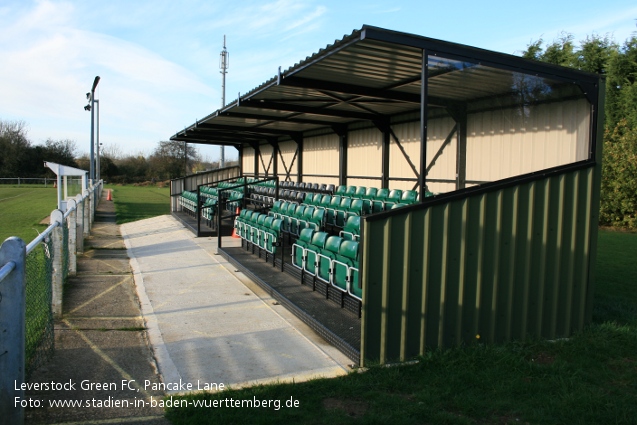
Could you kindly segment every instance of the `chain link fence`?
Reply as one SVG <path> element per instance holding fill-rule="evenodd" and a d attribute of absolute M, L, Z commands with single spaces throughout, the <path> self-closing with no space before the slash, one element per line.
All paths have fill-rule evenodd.
<path fill-rule="evenodd" d="M 53 353 L 54 341 L 52 303 L 52 290 L 51 283 L 53 271 L 53 246 L 50 238 L 47 238 L 26 256 L 26 271 L 25 302 L 26 306 L 25 319 L 25 379 L 29 380 L 31 373 L 46 362 Z"/>
<path fill-rule="evenodd" d="M 0 371 L 0 412 L 11 411 L 11 398 L 14 382 L 27 382 L 33 372 L 50 358 L 54 349 L 54 320 L 61 316 L 63 285 L 69 275 L 76 272 L 75 254 L 81 251 L 77 245 L 89 232 L 92 225 L 96 207 L 102 192 L 101 182 L 82 195 L 78 195 L 67 203 L 68 211 L 54 210 L 51 214 L 51 225 L 40 235 L 22 249 L 16 248 L 16 241 L 23 242 L 16 238 L 9 238 L 0 245 Z M 19 289 L 22 284 L 25 289 L 22 296 Z M 22 317 L 24 317 L 24 327 L 21 332 Z M 18 265 L 24 265 L 23 271 Z M 19 347 L 24 347 L 22 353 Z"/>

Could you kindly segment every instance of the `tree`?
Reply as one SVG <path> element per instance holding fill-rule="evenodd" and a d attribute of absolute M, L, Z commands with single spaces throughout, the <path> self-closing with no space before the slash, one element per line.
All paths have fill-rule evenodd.
<path fill-rule="evenodd" d="M 574 50 L 573 39 L 573 34 L 562 33 L 559 39 L 547 46 L 542 56 L 542 60 L 546 62 L 558 65 L 572 67 L 576 66 L 577 62 L 577 55 Z"/>
<path fill-rule="evenodd" d="M 621 119 L 612 132 L 607 131 L 604 146 L 603 177 L 602 181 L 600 219 L 601 224 L 618 227 L 625 227 L 631 229 L 637 229 L 637 128 L 629 124 L 626 119 Z"/>
<path fill-rule="evenodd" d="M 58 140 L 46 139 L 44 150 L 44 160 L 58 163 L 64 165 L 72 166 L 77 168 L 77 163 L 75 160 L 77 148 L 76 142 L 68 139 Z"/>
<path fill-rule="evenodd" d="M 160 141 L 158 146 L 150 157 L 150 168 L 151 176 L 156 179 L 165 180 L 187 175 L 192 168 L 195 162 L 200 161 L 200 156 L 197 150 L 192 144 L 176 141 Z"/>
<path fill-rule="evenodd" d="M 522 53 L 524 57 L 573 67 L 582 70 L 606 75 L 606 89 L 604 149 L 600 214 L 600 224 L 637 229 L 637 62 L 637 37 L 633 36 L 620 47 L 607 36 L 603 38 L 595 35 L 587 37 L 576 50 L 572 42 L 572 36 L 563 34 L 561 38 L 543 50 L 541 39 L 528 45 L 527 50 Z"/>
<path fill-rule="evenodd" d="M 27 133 L 26 124 L 22 121 L 4 121 L 0 120 L 0 152 L 3 152 L 0 156 L 0 177 L 23 177 L 23 164 L 29 160 L 29 152 L 31 145 L 27 137 Z"/>

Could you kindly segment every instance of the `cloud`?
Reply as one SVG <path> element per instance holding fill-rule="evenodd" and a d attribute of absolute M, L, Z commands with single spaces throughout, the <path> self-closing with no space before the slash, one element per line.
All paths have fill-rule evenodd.
<path fill-rule="evenodd" d="M 3 18 L 15 22 L 8 26 L 0 26 L 0 48 L 3 53 L 0 57 L 0 119 L 20 119 L 30 124 L 30 135 L 36 142 L 49 138 L 71 138 L 85 134 L 90 115 L 83 110 L 86 101 L 84 94 L 89 91 L 95 75 L 102 76 L 97 92 L 101 102 L 102 136 L 116 138 L 130 148 L 134 145 L 151 145 L 166 139 L 182 126 L 182 121 L 194 121 L 193 106 L 201 108 L 219 96 L 218 92 L 203 82 L 197 75 L 183 67 L 166 59 L 142 46 L 108 35 L 80 29 L 75 9 L 71 4 L 39 1 L 29 10 L 1 11 Z"/>

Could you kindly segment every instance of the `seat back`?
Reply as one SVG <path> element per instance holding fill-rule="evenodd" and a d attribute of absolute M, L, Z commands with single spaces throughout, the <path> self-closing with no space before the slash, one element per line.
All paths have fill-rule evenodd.
<path fill-rule="evenodd" d="M 359 186 L 353 196 L 353 198 L 359 199 L 363 199 L 366 193 L 367 189 L 367 188 L 363 186 Z"/>
<path fill-rule="evenodd" d="M 371 187 L 367 189 L 363 197 L 363 199 L 369 199 L 371 200 L 375 198 L 377 194 L 378 190 L 376 187 Z"/>
<path fill-rule="evenodd" d="M 303 203 L 307 205 L 313 205 L 314 203 L 314 194 L 312 193 L 306 193 L 304 199 L 303 198 Z"/>
<path fill-rule="evenodd" d="M 404 191 L 401 197 L 400 202 L 406 204 L 413 204 L 417 202 L 418 192 L 414 190 L 407 190 L 405 191 Z"/>
<path fill-rule="evenodd" d="M 314 225 L 315 230 L 319 230 L 323 225 L 324 218 L 325 214 L 325 210 L 321 209 L 316 209 L 314 212 L 310 221 L 310 223 Z"/>
<path fill-rule="evenodd" d="M 329 208 L 329 206 L 331 202 L 331 195 L 323 195 L 319 204 L 320 207 L 323 208 Z"/>
<path fill-rule="evenodd" d="M 324 251 L 326 251 L 330 252 L 334 254 L 338 254 L 339 252 L 340 246 L 343 242 L 343 239 L 339 236 L 329 236 L 326 241 Z"/>
<path fill-rule="evenodd" d="M 357 188 L 356 186 L 347 186 L 344 196 L 350 197 L 350 198 L 354 196 L 356 194 Z"/>

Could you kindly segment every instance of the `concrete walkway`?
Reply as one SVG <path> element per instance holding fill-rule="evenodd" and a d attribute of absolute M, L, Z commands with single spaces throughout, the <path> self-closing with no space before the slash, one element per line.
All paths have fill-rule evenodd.
<path fill-rule="evenodd" d="M 126 250 L 115 217 L 113 202 L 106 201 L 104 196 L 99 204 L 91 235 L 85 239 L 84 253 L 78 256 L 78 273 L 70 278 L 64 288 L 63 317 L 55 322 L 55 349 L 52 359 L 33 373 L 28 383 L 53 383 L 67 384 L 61 388 L 45 388 L 28 390 L 25 395 L 42 406 L 25 409 L 25 423 L 30 424 L 50 423 L 63 424 L 103 424 L 107 423 L 161 425 L 170 424 L 163 416 L 163 408 L 149 406 L 152 399 L 161 399 L 166 393 L 143 387 L 146 381 L 157 385 L 160 381 L 148 342 Z M 82 403 L 82 407 L 62 406 L 55 407 L 52 403 Z"/>
<path fill-rule="evenodd" d="M 276 381 L 301 381 L 318 376 L 329 377 L 345 374 L 351 361 L 317 335 L 216 253 L 217 238 L 197 238 L 172 216 L 162 216 L 120 226 L 129 254 L 149 338 L 164 384 L 172 384 L 167 392 L 178 392 L 223 386 L 227 388 Z M 224 238 L 224 244 L 238 243 L 238 239 Z"/>
<path fill-rule="evenodd" d="M 27 424 L 130 424 L 167 425 L 162 408 L 150 404 L 170 393 L 233 387 L 276 381 L 300 381 L 319 376 L 329 377 L 347 373 L 349 360 L 220 257 L 216 254 L 216 238 L 197 238 L 178 221 L 169 215 L 118 226 L 115 222 L 114 203 L 106 200 L 106 190 L 98 207 L 91 235 L 85 239 L 84 253 L 78 256 L 78 274 L 69 278 L 64 290 L 63 317 L 55 323 L 55 351 L 52 359 L 33 373 L 29 383 L 70 383 L 65 388 L 44 388 L 27 390 L 25 395 L 42 406 L 25 409 L 25 419 Z M 82 407 L 50 405 L 54 403 L 82 402 Z M 236 239 L 228 238 L 227 243 L 238 243 Z"/>

